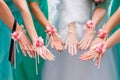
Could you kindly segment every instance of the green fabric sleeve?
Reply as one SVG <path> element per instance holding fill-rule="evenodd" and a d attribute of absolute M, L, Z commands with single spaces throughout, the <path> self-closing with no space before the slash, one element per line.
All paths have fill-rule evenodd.
<path fill-rule="evenodd" d="M 38 2 L 38 0 L 28 0 L 28 2 Z"/>
<path fill-rule="evenodd" d="M 111 2 L 111 0 L 104 0 L 104 2 L 99 3 L 96 7 L 96 8 L 98 7 L 105 8 L 103 9 L 108 10 L 109 6 Z"/>

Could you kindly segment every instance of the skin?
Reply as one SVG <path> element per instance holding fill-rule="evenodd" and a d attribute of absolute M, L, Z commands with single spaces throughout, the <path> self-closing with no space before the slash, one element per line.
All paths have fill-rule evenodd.
<path fill-rule="evenodd" d="M 35 17 L 40 24 L 42 24 L 42 26 L 46 29 L 47 26 L 51 25 L 51 24 L 46 18 L 42 12 L 39 6 L 38 2 L 29 2 L 29 5 L 32 12 Z M 55 34 L 50 36 L 50 43 L 51 47 L 56 49 L 58 51 L 62 51 L 63 49 L 62 45 L 62 41 L 60 37 L 56 32 Z"/>
<path fill-rule="evenodd" d="M 120 23 L 120 6 L 117 11 L 113 14 L 106 24 L 104 28 L 107 33 L 108 35 L 114 27 L 118 24 Z M 81 60 L 89 60 L 94 59 L 97 54 L 97 59 L 95 63 L 97 66 L 98 66 L 102 58 L 103 54 L 100 54 L 95 51 L 95 49 L 88 49 L 90 50 L 86 52 L 82 55 L 80 57 Z M 119 30 L 116 32 L 109 38 L 105 41 L 106 49 L 108 49 L 120 41 L 120 39 L 119 34 L 120 30 Z M 99 43 L 100 41 L 101 43 L 104 39 L 98 37 L 92 42 L 91 47 Z"/>
<path fill-rule="evenodd" d="M 65 44 L 66 47 L 64 48 L 68 48 L 68 52 L 72 55 L 75 55 L 77 50 L 76 50 L 78 47 L 78 50 L 85 49 L 86 49 L 91 45 L 89 44 L 93 41 L 94 37 L 94 34 L 95 30 L 94 29 L 88 30 L 86 30 L 84 35 L 81 41 L 79 43 L 76 36 L 76 32 L 75 34 L 76 30 L 74 22 L 73 24 L 72 22 L 69 26 L 69 31 L 70 31 L 72 32 L 68 33 L 68 35 L 66 42 L 66 46 Z M 102 19 L 104 16 L 106 12 L 106 10 L 102 8 L 98 7 L 97 7 L 94 12 L 93 17 L 92 15 L 92 20 L 96 21 L 95 22 L 95 26 L 93 27 L 96 27 Z M 74 37 L 73 39 L 72 37 L 72 39 L 68 36 Z M 73 43 L 71 43 L 72 40 Z M 99 19 L 98 17 L 99 15 Z M 70 40 L 68 39 L 70 38 Z"/>
<path fill-rule="evenodd" d="M 28 9 L 28 7 L 26 1 L 27 0 L 21 0 L 23 1 L 17 0 L 13 0 L 16 5 L 19 9 L 21 13 L 25 23 L 25 25 L 30 36 L 33 42 L 33 49 L 28 49 L 27 47 L 27 50 L 32 51 L 34 50 L 35 52 L 35 54 L 37 54 L 41 56 L 43 59 L 45 57 L 48 61 L 49 60 L 53 61 L 54 59 L 54 58 L 51 54 L 50 56 L 51 53 L 47 48 L 43 45 L 44 46 L 40 48 L 44 48 L 43 49 L 41 54 L 39 50 L 38 52 L 39 48 L 38 46 L 37 48 L 35 44 L 36 37 L 37 39 L 38 37 L 38 36 L 35 30 L 32 18 L 30 13 Z M 45 54 L 50 54 L 48 55 Z M 44 54 L 45 56 L 43 57 Z M 36 48 L 35 50 L 35 46 Z"/>
<path fill-rule="evenodd" d="M 4 21 L 6 25 L 12 30 L 14 21 L 14 18 L 10 10 L 6 4 L 3 0 L 0 0 L 0 19 L 2 19 L 3 23 Z M 32 49 L 32 44 L 28 38 L 25 33 L 25 31 L 24 31 L 21 38 L 20 37 L 20 41 L 18 42 L 21 48 L 24 55 L 26 55 L 26 51 L 28 54 L 28 55 L 32 55 L 33 53 L 34 52 L 30 52 L 24 49 L 25 48 L 30 47 L 28 48 Z M 22 24 L 21 26 L 18 24 L 17 23 L 16 32 L 19 32 L 22 28 Z M 8 19 L 7 20 L 7 18 L 8 18 Z M 26 43 L 25 44 L 25 42 L 26 42 Z"/>
<path fill-rule="evenodd" d="M 78 50 L 86 49 L 89 48 L 90 45 L 94 38 L 95 29 L 100 22 L 102 20 L 106 13 L 106 10 L 102 8 L 98 7 L 99 8 L 96 8 L 92 17 L 92 20 L 95 21 L 95 26 L 92 26 L 95 28 L 91 29 L 88 30 L 87 28 L 85 31 L 85 33 L 82 40 L 78 43 Z M 98 16 L 99 16 L 99 17 L 98 18 Z"/>
<path fill-rule="evenodd" d="M 39 56 L 40 52 L 40 51 L 34 49 L 35 46 L 33 45 L 35 42 L 34 42 L 37 37 L 37 36 L 33 23 L 31 16 L 29 11 L 25 0 L 23 0 L 21 3 L 20 0 L 13 0 L 14 2 L 20 10 L 22 15 L 27 29 L 29 34 L 30 34 L 31 40 L 32 38 L 33 44 L 32 44 L 29 39 L 26 35 L 24 30 L 23 33 L 20 39 L 20 40 L 19 44 L 22 50 L 24 55 L 26 55 L 26 51 L 30 57 L 36 56 L 35 55 L 35 53 L 36 51 Z M 0 15 L 1 15 L 0 17 L 7 25 L 7 27 L 8 25 L 10 29 L 12 29 L 13 21 L 14 23 L 14 18 L 12 14 L 7 6 L 4 2 L 3 0 L 0 0 L 0 10 L 1 8 L 0 12 L 1 10 Z M 40 56 L 43 58 L 44 58 L 43 55 L 45 55 L 46 59 L 49 60 L 53 61 L 54 59 L 54 57 L 50 51 L 44 46 L 41 48 L 44 50 Z M 21 27 L 17 27 L 16 32 L 18 31 L 19 32 L 21 30 L 22 26 Z M 8 19 L 5 18 L 10 18 Z M 37 49 L 39 48 L 38 46 Z M 19 26 L 18 24 L 17 26 Z"/>
<path fill-rule="evenodd" d="M 78 54 L 77 53 L 77 47 L 76 47 L 78 42 L 77 38 L 76 33 L 75 23 L 71 23 L 70 25 L 69 23 L 69 30 L 68 34 L 65 45 L 65 49 L 68 49 L 68 53 L 72 55 Z"/>

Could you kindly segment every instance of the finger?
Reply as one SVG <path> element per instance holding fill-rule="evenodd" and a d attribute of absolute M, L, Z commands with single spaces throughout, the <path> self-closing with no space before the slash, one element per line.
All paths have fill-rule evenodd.
<path fill-rule="evenodd" d="M 68 41 L 67 43 L 66 41 L 65 46 L 64 48 L 67 49 L 68 47 Z"/>
<path fill-rule="evenodd" d="M 44 54 L 46 58 L 50 61 L 54 60 L 53 59 L 49 54 L 50 53 L 46 50 L 48 49 L 43 47 L 44 49 Z"/>
<path fill-rule="evenodd" d="M 46 57 L 42 54 L 39 56 L 42 57 L 45 61 L 46 59 Z"/>
<path fill-rule="evenodd" d="M 98 59 L 95 63 L 95 64 L 97 67 L 98 69 L 100 67 L 100 63 L 102 58 L 102 55 L 99 55 Z"/>
<path fill-rule="evenodd" d="M 85 39 L 80 45 L 81 50 L 83 46 L 86 42 L 86 41 Z"/>
<path fill-rule="evenodd" d="M 58 52 L 59 46 L 59 42 L 57 40 L 55 43 L 55 48 Z"/>
<path fill-rule="evenodd" d="M 92 40 L 88 40 L 88 42 L 85 48 L 86 49 L 91 45 L 89 44 L 93 41 Z"/>
<path fill-rule="evenodd" d="M 63 50 L 62 45 L 62 43 L 60 42 L 58 43 L 59 47 L 58 51 L 61 52 Z"/>
<path fill-rule="evenodd" d="M 84 40 L 80 47 L 81 47 L 82 51 L 83 50 L 87 43 L 87 40 Z"/>
<path fill-rule="evenodd" d="M 92 55 L 94 55 L 92 53 L 96 52 L 94 51 L 89 51 L 85 53 L 80 56 L 80 59 L 83 59 Z"/>
<path fill-rule="evenodd" d="M 23 54 L 24 54 L 25 57 L 26 55 L 26 51 L 24 49 L 24 45 L 23 47 L 21 42 L 19 42 L 19 45 L 21 49 Z"/>
<path fill-rule="evenodd" d="M 90 50 L 85 52 L 80 56 L 82 56 L 87 55 L 93 52 L 94 52 L 94 50 Z"/>
<path fill-rule="evenodd" d="M 48 57 L 47 59 L 45 51 L 42 47 L 41 50 L 42 48 L 42 54 L 41 54 L 47 61 L 48 59 Z"/>
<path fill-rule="evenodd" d="M 80 59 L 82 60 L 89 60 L 93 59 L 96 55 L 95 52 L 94 54 L 87 56 L 83 58 Z"/>
<path fill-rule="evenodd" d="M 50 42 L 51 48 L 54 48 L 54 43 L 53 38 L 50 37 Z"/>
<path fill-rule="evenodd" d="M 71 44 L 69 42 L 68 47 L 68 52 L 71 56 L 72 55 L 71 52 Z"/>
<path fill-rule="evenodd" d="M 60 51 L 64 50 L 63 49 L 63 44 L 62 39 L 59 44 L 60 46 Z"/>
<path fill-rule="evenodd" d="M 85 43 L 81 48 L 82 50 L 85 49 L 86 45 L 87 47 L 88 41 L 87 39 Z"/>
<path fill-rule="evenodd" d="M 53 55 L 52 57 L 50 53 L 48 53 L 47 52 L 48 58 L 49 56 L 51 61 L 55 61 Z"/>
<path fill-rule="evenodd" d="M 28 48 L 27 52 L 30 57 L 33 57 L 33 55 L 32 55 L 30 46 L 27 44 L 25 45 L 26 47 L 27 50 Z"/>
<path fill-rule="evenodd" d="M 72 44 L 71 47 L 71 54 L 74 55 L 74 44 Z"/>
<path fill-rule="evenodd" d="M 82 42 L 83 44 L 84 38 L 77 44 L 80 45 L 81 45 Z"/>
<path fill-rule="evenodd" d="M 48 53 L 54 58 L 56 57 L 47 49 L 47 53 Z"/>
<path fill-rule="evenodd" d="M 73 46 L 74 50 L 73 48 L 73 52 L 76 56 L 77 53 L 77 50 L 76 45 Z"/>
<path fill-rule="evenodd" d="M 30 44 L 28 45 L 27 45 L 30 53 L 32 56 L 33 58 L 35 55 L 35 54 L 32 48 L 32 45 Z"/>
<path fill-rule="evenodd" d="M 81 48 L 79 44 L 78 43 L 77 48 L 80 52 Z"/>
<path fill-rule="evenodd" d="M 43 54 L 43 52 L 41 48 L 42 55 L 39 51 L 39 54 L 37 55 L 40 55 L 45 61 L 46 59 L 46 58 Z"/>

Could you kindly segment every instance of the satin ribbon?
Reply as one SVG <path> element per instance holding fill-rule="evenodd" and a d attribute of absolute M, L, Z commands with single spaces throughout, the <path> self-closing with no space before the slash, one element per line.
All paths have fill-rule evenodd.
<path fill-rule="evenodd" d="M 40 63 L 39 60 L 39 56 L 36 52 L 38 47 L 40 52 L 42 55 L 42 49 L 41 49 L 44 44 L 44 39 L 43 41 L 42 37 L 38 37 L 37 39 L 36 37 L 35 44 L 35 51 L 36 49 L 35 54 L 35 61 L 36 71 L 36 75 L 38 75 L 38 64 Z"/>

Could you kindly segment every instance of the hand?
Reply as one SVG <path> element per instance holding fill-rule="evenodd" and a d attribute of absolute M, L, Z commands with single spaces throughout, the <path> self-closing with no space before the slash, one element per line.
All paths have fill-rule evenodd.
<path fill-rule="evenodd" d="M 44 39 L 43 41 L 42 37 L 37 37 L 39 38 L 35 38 L 34 42 L 34 46 L 35 54 L 36 54 L 40 55 L 43 59 L 51 61 L 54 61 L 55 56 L 44 46 Z"/>
<path fill-rule="evenodd" d="M 77 50 L 87 49 L 90 45 L 94 38 L 94 31 L 95 33 L 94 29 L 86 29 L 83 39 L 79 42 L 77 48 L 79 49 Z"/>
<path fill-rule="evenodd" d="M 39 54 L 43 59 L 47 60 L 52 61 L 54 61 L 55 56 L 43 45 L 42 47 L 37 47 L 36 51 L 37 49 L 36 53 L 37 52 L 38 56 Z"/>
<path fill-rule="evenodd" d="M 78 42 L 77 37 L 75 32 L 69 32 L 67 39 L 66 38 L 65 49 L 69 48 L 68 49 L 68 53 L 72 55 L 78 54 L 77 53 L 77 44 Z"/>
<path fill-rule="evenodd" d="M 92 43 L 90 47 L 92 48 L 88 49 L 90 50 L 86 52 L 80 56 L 80 59 L 83 60 L 89 60 L 94 59 L 95 60 L 96 59 L 95 65 L 98 67 L 99 67 L 100 62 L 102 58 L 103 54 L 98 54 L 100 53 L 96 52 L 95 47 L 96 43 L 97 45 L 98 43 L 103 41 L 105 39 L 100 38 L 96 38 Z"/>
<path fill-rule="evenodd" d="M 22 51 L 25 56 L 26 56 L 26 54 L 27 52 L 30 57 L 34 57 L 36 55 L 34 53 L 32 44 L 29 39 L 26 35 L 26 31 L 24 29 L 23 32 L 20 38 L 20 41 L 18 42 Z"/>
<path fill-rule="evenodd" d="M 60 37 L 56 32 L 54 35 L 50 35 L 50 41 L 51 47 L 56 49 L 56 50 L 61 52 L 63 49 L 63 43 Z"/>

